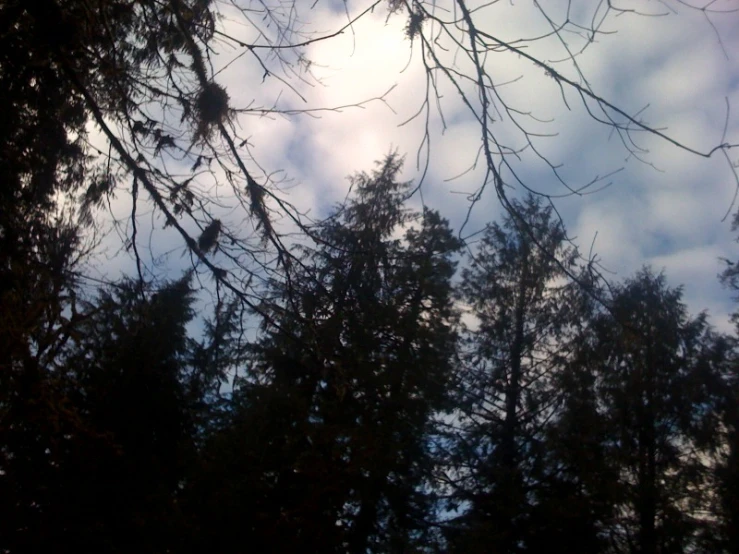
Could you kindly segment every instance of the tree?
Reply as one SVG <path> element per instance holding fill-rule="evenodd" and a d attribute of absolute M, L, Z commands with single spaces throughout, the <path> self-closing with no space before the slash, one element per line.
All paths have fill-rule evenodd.
<path fill-rule="evenodd" d="M 462 274 L 460 296 L 478 322 L 478 328 L 468 331 L 459 392 L 459 430 L 453 433 L 450 460 L 452 475 L 452 498 L 463 506 L 464 513 L 453 522 L 459 529 L 452 540 L 460 552 L 518 552 L 526 548 L 540 475 L 546 426 L 557 403 L 553 381 L 566 354 L 564 348 L 573 314 L 573 285 L 566 279 L 566 272 L 575 272 L 576 254 L 567 244 L 564 228 L 554 220 L 553 210 L 530 194 L 523 202 L 515 202 L 516 216 L 507 215 L 502 225 L 494 224 L 486 228 L 476 254 Z"/>
<path fill-rule="evenodd" d="M 507 195 L 506 185 L 532 188 L 516 166 L 522 145 L 567 185 L 557 166 L 537 151 L 538 128 L 526 127 L 528 111 L 503 99 L 494 65 L 498 52 L 519 56 L 581 99 L 583 110 L 615 131 L 630 154 L 643 155 L 631 139 L 636 129 L 705 158 L 733 147 L 725 136 L 720 145 L 700 151 L 685 146 L 592 90 L 564 33 L 584 33 L 583 47 L 593 44 L 607 16 L 620 13 L 611 3 L 576 21 L 569 11 L 561 17 L 534 4 L 553 29 L 547 36 L 561 42 L 575 73 L 570 74 L 537 56 L 521 42 L 501 40 L 481 25 L 480 10 L 461 0 L 449 1 L 448 18 L 439 2 L 374 0 L 344 26 L 321 35 L 302 34 L 299 24 L 309 12 L 295 2 L 217 3 L 206 0 L 47 0 L 35 2 L 12 0 L 0 4 L 0 92 L 6 109 L 0 123 L 4 139 L 0 161 L 0 368 L 0 488 L 7 513 L 0 531 L 10 550 L 33 549 L 67 530 L 48 521 L 66 522 L 60 498 L 71 490 L 59 476 L 87 468 L 82 446 L 118 462 L 145 458 L 144 450 L 171 462 L 171 443 L 165 448 L 139 418 L 143 442 L 128 438 L 122 421 L 86 396 L 86 388 L 107 392 L 118 372 L 152 390 L 147 407 L 171 425 L 160 432 L 177 444 L 187 402 L 218 403 L 223 369 L 240 357 L 221 342 L 236 326 L 235 310 L 216 318 L 211 342 L 189 352 L 180 340 L 186 301 L 175 310 L 181 322 L 173 326 L 166 316 L 146 329 L 145 338 L 169 337 L 171 351 L 151 350 L 162 356 L 162 382 L 138 372 L 140 359 L 120 350 L 117 337 L 92 337 L 95 326 L 119 325 L 125 343 L 132 314 L 140 309 L 152 317 L 160 308 L 145 286 L 158 271 L 156 251 L 147 260 L 142 248 L 142 214 L 152 208 L 152 227 L 169 227 L 191 258 L 194 273 L 208 272 L 216 283 L 260 316 L 271 334 L 253 352 L 254 371 L 237 387 L 235 421 L 248 427 L 274 416 L 275 425 L 247 437 L 250 472 L 243 485 L 257 496 L 253 533 L 271 532 L 288 546 L 306 538 L 296 530 L 308 528 L 315 545 L 371 546 L 424 543 L 422 518 L 428 513 L 426 432 L 431 412 L 443 407 L 453 310 L 445 302 L 450 260 L 440 254 L 453 245 L 441 216 L 427 211 L 421 230 L 409 231 L 400 247 L 386 235 L 407 223 L 392 193 L 380 204 L 358 201 L 316 227 L 280 194 L 273 174 L 251 158 L 249 137 L 239 131 L 242 116 L 306 113 L 291 107 L 237 105 L 219 81 L 219 70 L 243 53 L 263 69 L 265 78 L 283 79 L 287 89 L 310 76 L 305 47 L 338 35 L 382 4 L 407 18 L 407 37 L 419 48 L 429 82 L 421 106 L 441 105 L 440 77 L 450 85 L 479 124 L 486 175 L 470 199 L 474 205 L 490 182 L 520 232 L 541 248 L 535 231 Z M 131 201 L 126 221 L 112 221 L 134 261 L 139 286 L 129 285 L 127 296 L 101 301 L 102 321 L 95 310 L 80 311 L 79 264 L 88 249 L 84 237 L 99 207 L 116 194 Z M 304 462 L 318 478 L 321 470 L 347 464 L 335 485 L 324 476 L 325 493 L 315 506 L 282 501 L 279 491 L 307 491 Z M 186 439 L 209 446 L 200 462 L 208 469 L 224 462 L 215 444 L 241 429 L 235 426 L 211 438 L 210 434 L 221 421 L 209 416 L 192 425 Z M 283 216 L 320 246 L 300 257 L 286 245 L 286 232 L 273 222 Z M 169 507 L 176 469 L 154 487 L 153 513 Z M 149 509 L 135 487 L 122 492 L 130 518 Z M 220 22 L 227 15 L 240 18 L 254 36 L 231 36 Z M 432 266 L 405 257 L 411 246 L 434 252 Z M 380 448 L 366 430 L 380 421 L 388 434 Z M 259 451 L 267 443 L 269 456 L 283 468 L 277 479 Z M 185 387 L 173 365 L 191 363 L 192 377 Z M 496 132 L 504 122 L 520 140 L 509 142 Z M 229 46 L 239 51 L 219 66 L 216 54 Z M 466 63 L 462 68 L 445 56 L 449 45 Z M 72 371 L 64 358 L 71 350 L 81 365 Z M 600 180 L 570 187 L 578 195 Z M 131 407 L 111 393 L 124 414 Z M 328 297 L 333 317 L 321 310 Z M 419 375 L 424 364 L 439 371 Z M 369 255 L 363 245 L 384 247 Z M 386 365 L 403 371 L 370 371 Z M 131 541 L 142 529 L 131 523 Z M 118 532 L 132 521 L 122 518 Z M 553 259 L 566 274 L 569 266 Z M 380 212 L 390 219 L 372 221 Z M 336 340 L 337 329 L 349 338 Z"/>
<path fill-rule="evenodd" d="M 716 452 L 712 458 L 714 471 L 712 484 L 713 502 L 711 513 L 716 519 L 716 524 L 710 530 L 710 539 L 708 543 L 714 550 L 729 553 L 735 551 L 739 544 L 739 495 L 737 491 L 739 487 L 739 400 L 737 378 L 736 337 L 731 337 L 732 341 L 725 339 L 717 344 L 718 355 L 724 363 L 721 373 L 714 382 L 714 411 L 720 419 L 716 434 Z"/>
<path fill-rule="evenodd" d="M 595 376 L 581 348 L 587 337 L 589 314 L 583 313 L 580 328 L 571 341 L 567 360 L 554 380 L 554 386 L 561 401 L 547 429 L 543 447 L 542 478 L 537 497 L 537 504 L 533 512 L 529 543 L 532 552 L 544 552 L 556 543 L 568 552 L 611 552 L 609 536 L 615 525 L 615 506 L 619 501 L 616 487 L 618 471 L 609 458 L 606 447 L 611 430 L 599 404 Z"/>
<path fill-rule="evenodd" d="M 721 415 L 722 420 L 721 437 L 722 453 L 716 467 L 718 504 L 715 511 L 718 516 L 721 545 L 727 553 L 739 549 L 739 475 L 739 393 L 739 375 L 737 368 L 736 335 L 728 346 L 732 349 L 726 357 L 730 361 L 719 382 L 717 391 L 718 403 L 717 410 Z M 739 271 L 735 262 L 725 260 L 726 266 L 720 277 L 721 282 L 732 291 L 739 291 Z M 739 331 L 739 312 L 734 312 L 732 319 L 736 330 Z M 739 229 L 739 216 L 735 216 L 733 223 L 733 231 Z"/>
<path fill-rule="evenodd" d="M 193 454 L 193 416 L 187 393 L 189 342 L 185 328 L 193 316 L 190 277 L 186 276 L 154 292 L 145 293 L 136 281 L 123 283 L 109 291 L 104 291 L 98 301 L 89 308 L 89 316 L 79 330 L 81 338 L 66 362 L 77 376 L 70 394 L 96 433 L 105 439 L 94 466 L 76 482 L 67 479 L 67 484 L 80 489 L 74 496 L 77 501 L 67 506 L 67 514 L 74 514 L 81 521 L 68 523 L 67 533 L 80 533 L 75 538 L 97 543 L 100 550 L 113 551 L 139 550 L 164 553 L 171 542 L 171 514 L 176 511 L 175 494 L 187 463 Z M 87 531 L 74 527 L 89 518 Z"/>
<path fill-rule="evenodd" d="M 60 370 L 65 377 L 65 394 L 68 406 L 83 423 L 84 432 L 67 432 L 60 444 L 48 453 L 57 474 L 51 483 L 42 481 L 29 490 L 50 488 L 57 494 L 46 502 L 33 498 L 41 517 L 37 527 L 26 530 L 40 549 L 51 548 L 70 552 L 89 547 L 102 552 L 121 552 L 133 549 L 151 552 L 166 551 L 174 496 L 191 439 L 190 416 L 184 392 L 185 360 L 188 346 L 185 328 L 192 316 L 190 283 L 187 276 L 153 294 L 145 294 L 136 282 L 125 282 L 101 294 L 100 299 L 87 307 L 83 322 L 74 329 L 77 339 L 65 354 Z"/>
<path fill-rule="evenodd" d="M 616 518 L 608 532 L 616 550 L 643 554 L 693 551 L 700 545 L 701 535 L 712 522 L 705 514 L 710 504 L 710 447 L 717 428 L 716 412 L 711 393 L 721 362 L 714 348 L 714 339 L 704 314 L 692 319 L 681 301 L 681 290 L 668 287 L 664 276 L 645 269 L 615 289 L 612 304 L 591 322 L 591 336 L 584 345 L 585 362 L 595 380 L 594 393 L 607 432 L 604 453 L 616 476 Z"/>
<path fill-rule="evenodd" d="M 85 156 L 83 139 L 74 133 L 85 124 L 85 109 L 70 93 L 70 89 L 28 45 L 29 38 L 39 36 L 20 3 L 7 2 L 0 7 L 0 91 L 5 109 L 0 121 L 0 130 L 5 138 L 0 149 L 0 385 L 0 505 L 3 515 L 0 525 L 0 549 L 28 549 L 46 536 L 44 505 L 54 495 L 59 483 L 58 456 L 66 448 L 64 436 L 87 432 L 66 398 L 64 376 L 55 370 L 58 357 L 68 343 L 76 324 L 75 274 L 88 249 L 73 202 L 65 200 L 89 174 L 90 165 Z"/>
<path fill-rule="evenodd" d="M 92 549 L 98 552 L 166 552 L 180 549 L 185 527 L 179 506 L 181 492 L 195 464 L 197 452 L 219 406 L 213 392 L 226 380 L 225 370 L 233 363 L 239 342 L 230 337 L 229 310 L 217 314 L 207 334 L 198 342 L 188 336 L 187 327 L 194 315 L 190 273 L 157 289 L 128 279 L 102 290 L 98 299 L 80 304 L 80 312 L 69 341 L 49 366 L 42 367 L 49 393 L 29 397 L 28 405 L 45 407 L 50 392 L 55 403 L 37 414 L 27 411 L 12 421 L 8 436 L 34 433 L 23 442 L 16 440 L 5 443 L 3 545 L 10 552 L 44 551 L 75 552 Z"/>
<path fill-rule="evenodd" d="M 454 271 L 452 256 L 459 246 L 445 222 L 436 212 L 408 213 L 402 206 L 409 186 L 396 180 L 402 161 L 394 154 L 381 163 L 375 172 L 353 177 L 353 198 L 315 231 L 320 240 L 314 248 L 305 247 L 300 264 L 287 277 L 290 282 L 275 282 L 263 309 L 272 315 L 254 349 L 252 362 L 236 385 L 234 422 L 214 452 L 216 472 L 225 466 L 238 474 L 227 482 L 239 492 L 227 494 L 228 517 L 249 521 L 249 531 L 284 552 L 410 552 L 428 545 L 430 502 L 426 489 L 430 475 L 427 439 L 433 412 L 446 407 L 446 390 L 455 343 L 455 314 L 452 304 L 450 280 Z M 227 523 L 213 535 L 227 530 Z"/>
<path fill-rule="evenodd" d="M 727 372 L 725 380 L 721 381 L 722 389 L 720 411 L 722 417 L 721 454 L 715 467 L 716 475 L 716 481 L 717 505 L 713 513 L 718 517 L 719 524 L 717 530 L 719 548 L 728 553 L 736 550 L 739 545 L 739 491 L 739 399 L 737 393 L 737 380 L 736 369 Z M 735 359 L 732 366 L 736 367 Z"/>

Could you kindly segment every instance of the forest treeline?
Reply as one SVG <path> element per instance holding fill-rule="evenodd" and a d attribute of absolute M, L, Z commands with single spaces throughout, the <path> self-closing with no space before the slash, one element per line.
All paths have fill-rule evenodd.
<path fill-rule="evenodd" d="M 409 185 L 398 180 L 402 159 L 390 155 L 373 172 L 354 175 L 349 199 L 313 229 L 315 240 L 296 248 L 294 262 L 267 286 L 257 312 L 245 314 L 237 298 L 220 297 L 201 326 L 194 326 L 196 293 L 192 270 L 159 287 L 127 278 L 86 294 L 70 269 L 81 257 L 79 234 L 39 211 L 9 222 L 24 204 L 5 198 L 1 278 L 0 467 L 0 549 L 4 552 L 272 552 L 627 553 L 739 552 L 739 408 L 736 337 L 714 331 L 703 314 L 692 316 L 664 275 L 646 268 L 624 281 L 604 286 L 581 261 L 552 209 L 531 195 L 517 202 L 518 212 L 492 224 L 465 248 L 438 212 L 407 208 Z M 728 265 L 722 279 L 737 290 L 735 266 Z M 254 321 L 262 322 L 255 338 L 244 330 Z M 7 229 L 33 229 L 12 238 Z"/>
<path fill-rule="evenodd" d="M 739 398 L 737 337 L 712 330 L 705 315 L 692 316 L 666 276 L 646 268 L 627 280 L 606 284 L 577 253 L 550 205 L 531 196 L 508 202 L 506 182 L 497 173 L 495 188 L 508 214 L 464 245 L 438 211 L 409 208 L 410 184 L 399 181 L 401 158 L 389 155 L 373 172 L 354 175 L 350 196 L 319 224 L 300 218 L 267 178 L 259 182 L 227 92 L 217 81 L 215 41 L 250 55 L 268 77 L 279 64 L 302 79 L 310 64 L 296 45 L 341 34 L 305 39 L 295 2 L 232 4 L 249 32 L 270 44 L 233 41 L 217 25 L 219 4 L 210 0 L 7 0 L 0 3 L 0 419 L 0 554 L 76 553 L 554 553 L 739 553 Z M 117 194 L 131 206 L 125 218 L 110 223 L 135 266 L 132 275 L 91 288 L 97 214 Z M 168 227 L 192 262 L 189 270 L 162 284 L 141 252 L 147 236 L 137 225 L 151 215 L 151 225 Z M 424 39 L 422 23 L 433 3 L 390 1 L 391 10 L 408 9 L 408 38 Z M 492 145 L 484 131 L 489 172 L 518 149 Z M 301 232 L 292 250 L 272 224 L 287 217 Z M 484 107 L 500 79 L 475 73 Z M 739 266 L 728 263 L 721 279 L 739 292 Z M 458 2 L 473 40 L 481 40 L 465 2 Z M 275 28 L 280 39 L 270 43 L 266 28 Z M 493 121 L 492 108 L 483 114 L 482 127 Z M 259 117 L 280 112 L 254 107 Z M 294 47 L 295 66 L 283 52 Z"/>

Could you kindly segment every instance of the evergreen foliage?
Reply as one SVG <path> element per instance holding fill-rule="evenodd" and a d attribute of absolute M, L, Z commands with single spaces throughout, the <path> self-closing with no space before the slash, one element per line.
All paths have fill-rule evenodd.
<path fill-rule="evenodd" d="M 488 227 L 468 268 L 463 271 L 459 294 L 477 321 L 476 329 L 468 331 L 460 373 L 461 385 L 458 392 L 459 428 L 452 436 L 450 463 L 455 477 L 453 498 L 469 508 L 455 521 L 454 550 L 462 552 L 517 552 L 526 550 L 543 475 L 544 439 L 559 400 L 555 378 L 566 355 L 575 302 L 573 284 L 566 279 L 566 272 L 575 270 L 576 252 L 568 247 L 565 232 L 551 210 L 531 195 L 515 207 L 520 217 L 506 216 L 502 225 L 494 224 Z"/>
<path fill-rule="evenodd" d="M 429 451 L 426 443 L 432 414 L 447 407 L 447 387 L 454 353 L 456 315 L 451 299 L 452 256 L 460 245 L 436 212 L 408 213 L 402 206 L 408 186 L 397 181 L 401 160 L 391 155 L 371 175 L 361 174 L 353 178 L 353 197 L 316 230 L 319 241 L 315 248 L 303 248 L 300 265 L 283 281 L 272 284 L 262 309 L 270 314 L 261 338 L 253 345 L 251 359 L 235 386 L 233 421 L 215 440 L 209 459 L 214 478 L 234 459 L 243 460 L 228 488 L 226 509 L 214 507 L 221 499 L 221 490 L 208 511 L 215 509 L 213 538 L 244 532 L 230 518 L 247 516 L 251 541 L 273 545 L 281 552 L 407 551 L 429 545 L 427 518 L 431 512 Z"/>
<path fill-rule="evenodd" d="M 621 283 L 600 284 L 580 261 L 553 209 L 532 196 L 508 201 L 499 175 L 494 185 L 510 208 L 501 223 L 490 223 L 455 282 L 463 244 L 438 212 L 410 209 L 411 185 L 400 180 L 402 157 L 389 154 L 372 172 L 353 175 L 348 200 L 306 230 L 290 253 L 271 225 L 266 190 L 249 175 L 229 134 L 230 98 L 209 72 L 209 46 L 216 33 L 211 0 L 8 1 L 0 4 L 0 87 L 4 107 L 0 128 L 0 552 L 198 553 L 202 552 L 367 553 L 541 553 L 550 551 L 645 554 L 739 552 L 739 386 L 737 338 L 712 331 L 705 314 L 689 316 L 680 290 L 647 268 Z M 197 266 L 177 280 L 160 282 L 123 278 L 91 294 L 81 279 L 95 210 L 123 182 L 136 198 L 140 185 L 167 226 L 175 226 L 193 255 L 212 272 L 216 287 L 210 320 L 198 313 Z M 221 254 L 242 269 L 259 254 L 220 219 L 205 211 L 189 183 L 159 169 L 162 150 L 189 156 L 194 147 L 196 167 L 218 160 L 267 240 L 278 254 L 265 286 L 235 287 L 228 272 L 210 261 Z M 86 131 L 94 120 L 114 153 L 103 167 L 93 156 Z M 424 41 L 426 10 L 413 2 L 407 36 Z M 729 263 L 721 279 L 733 290 L 739 289 L 739 267 Z M 128 241 L 138 263 L 135 206 Z M 191 236 L 179 223 L 187 215 L 201 231 Z M 229 148 L 212 146 L 219 135 Z M 257 321 L 256 337 L 244 330 Z"/>

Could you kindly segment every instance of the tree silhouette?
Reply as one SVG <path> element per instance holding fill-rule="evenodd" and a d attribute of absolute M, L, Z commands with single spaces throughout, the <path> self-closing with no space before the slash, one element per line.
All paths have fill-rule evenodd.
<path fill-rule="evenodd" d="M 228 312 L 211 323 L 212 330 L 198 342 L 189 337 L 186 328 L 194 316 L 190 273 L 158 289 L 144 288 L 138 280 L 127 280 L 107 288 L 94 301 L 82 302 L 72 336 L 50 367 L 42 367 L 43 387 L 27 399 L 25 411 L 8 413 L 3 469 L 3 547 L 12 552 L 93 550 L 97 552 L 166 552 L 181 548 L 187 527 L 179 506 L 181 492 L 196 463 L 198 449 L 219 406 L 213 393 L 226 378 L 225 371 L 235 360 L 236 339 L 229 337 Z"/>
<path fill-rule="evenodd" d="M 86 122 L 84 107 L 71 96 L 69 86 L 59 80 L 53 68 L 28 45 L 40 33 L 19 3 L 4 3 L 0 8 L 0 90 L 4 108 L 0 129 L 4 138 L 0 150 L 0 368 L 0 511 L 0 548 L 31 551 L 34 544 L 43 543 L 54 528 L 43 506 L 56 500 L 63 477 L 57 463 L 67 448 L 64 436 L 86 432 L 65 394 L 65 377 L 55 370 L 58 356 L 72 336 L 76 318 L 75 281 L 70 274 L 77 269 L 88 247 L 81 234 L 73 203 L 65 199 L 89 172 L 82 139 L 74 134 Z"/>
<path fill-rule="evenodd" d="M 602 412 L 602 406 L 598 399 L 597 379 L 588 357 L 596 351 L 588 340 L 592 332 L 590 323 L 600 307 L 585 291 L 579 290 L 571 296 L 574 317 L 571 321 L 574 327 L 560 352 L 562 366 L 551 383 L 560 401 L 545 434 L 542 461 L 542 478 L 532 519 L 531 532 L 528 543 L 532 552 L 547 551 L 552 544 L 560 544 L 564 550 L 576 552 L 610 552 L 609 534 L 614 527 L 615 505 L 619 501 L 616 484 L 618 472 L 607 455 L 606 446 L 611 429 Z"/>
<path fill-rule="evenodd" d="M 616 519 L 608 531 L 615 548 L 623 551 L 645 553 L 694 551 L 700 543 L 701 532 L 711 524 L 711 518 L 705 517 L 710 502 L 710 444 L 716 430 L 716 412 L 712 403 L 711 386 L 715 381 L 721 360 L 716 358 L 713 338 L 704 314 L 690 319 L 681 298 L 681 290 L 669 288 L 664 277 L 645 269 L 615 289 L 610 310 L 596 317 L 591 324 L 592 337 L 584 344 L 585 361 L 595 379 L 595 397 L 607 431 L 604 452 L 616 475 Z"/>
<path fill-rule="evenodd" d="M 735 326 L 735 335 L 729 346 L 730 351 L 727 357 L 730 362 L 723 374 L 717 388 L 718 404 L 717 408 L 722 417 L 721 442 L 724 447 L 716 468 L 718 503 L 716 511 L 720 523 L 719 530 L 721 545 L 727 553 L 739 549 L 739 485 L 739 393 L 739 374 L 737 374 L 737 334 L 739 327 L 739 312 L 734 312 L 732 319 Z M 726 267 L 720 276 L 721 282 L 733 292 L 739 291 L 739 272 L 735 262 L 725 260 Z M 733 231 L 739 229 L 739 216 L 735 216 L 733 223 Z"/>
<path fill-rule="evenodd" d="M 552 29 L 545 36 L 506 41 L 484 26 L 484 9 L 464 1 L 371 0 L 340 28 L 307 35 L 301 23 L 316 13 L 296 2 L 181 0 L 10 0 L 0 4 L 0 178 L 0 549 L 4 552 L 165 552 L 242 551 L 261 543 L 278 552 L 544 551 L 555 542 L 572 550 L 655 553 L 739 548 L 736 344 L 711 332 L 704 317 L 688 318 L 679 292 L 646 270 L 606 296 L 591 273 L 581 272 L 554 210 L 532 199 L 516 202 L 507 187 L 538 191 L 520 170 L 533 156 L 569 194 L 582 195 L 610 177 L 572 183 L 539 148 L 540 121 L 503 95 L 495 65 L 498 54 L 516 55 L 553 81 L 568 108 L 573 93 L 583 111 L 615 132 L 629 156 L 645 156 L 633 138 L 642 132 L 698 156 L 725 155 L 735 146 L 728 137 L 701 150 L 684 144 L 593 90 L 567 37 L 588 49 L 620 9 L 612 3 L 595 4 L 590 18 L 533 4 Z M 480 251 L 462 277 L 460 295 L 480 322 L 459 348 L 452 282 L 460 243 L 437 211 L 409 212 L 403 204 L 418 188 L 398 181 L 402 159 L 389 155 L 373 173 L 354 176 L 350 199 L 317 224 L 284 199 L 274 173 L 260 167 L 240 126 L 245 115 L 292 116 L 313 111 L 271 106 L 242 106 L 220 81 L 220 69 L 243 54 L 298 95 L 301 80 L 311 80 L 307 46 L 340 35 L 381 5 L 406 18 L 406 34 L 428 78 L 419 116 L 441 107 L 444 80 L 480 127 L 485 175 L 469 199 L 473 206 L 492 185 L 508 216 L 486 230 Z M 84 261 L 95 246 L 96 215 L 115 195 L 131 203 L 124 220 L 109 220 L 135 264 L 136 278 L 116 281 L 91 300 Z M 171 270 L 143 250 L 143 214 L 151 215 L 151 245 L 169 227 L 193 264 L 183 278 L 152 285 Z M 196 320 L 195 283 L 207 272 L 215 310 L 211 321 Z M 538 56 L 529 45 L 550 39 L 562 44 L 569 71 Z M 221 21 L 235 16 L 252 34 L 231 36 Z M 254 317 L 262 324 L 256 340 L 244 347 Z M 576 284 L 602 302 L 599 308 L 574 291 Z M 229 48 L 236 50 L 225 64 L 215 56 Z M 736 289 L 733 266 L 723 276 Z M 711 5 L 694 8 L 710 18 Z M 430 126 L 421 147 L 430 145 Z"/>
<path fill-rule="evenodd" d="M 234 421 L 214 448 L 213 476 L 223 471 L 237 472 L 228 484 L 239 492 L 227 495 L 225 521 L 248 520 L 251 535 L 285 552 L 406 551 L 428 544 L 430 506 L 426 488 L 430 474 L 427 439 L 432 412 L 446 407 L 446 389 L 455 343 L 450 281 L 455 267 L 451 259 L 459 244 L 436 212 L 408 213 L 402 206 L 409 185 L 396 181 L 402 160 L 391 155 L 372 173 L 353 177 L 353 197 L 314 231 L 320 242 L 314 247 L 304 247 L 300 262 L 283 282 L 275 282 L 262 310 L 274 314 L 254 347 L 252 362 L 236 384 Z M 226 522 L 214 534 L 229 533 Z"/>
<path fill-rule="evenodd" d="M 541 474 L 542 448 L 547 424 L 558 401 L 553 381 L 565 355 L 567 333 L 573 317 L 571 296 L 575 290 L 566 278 L 565 271 L 575 271 L 576 253 L 566 245 L 565 230 L 554 219 L 553 211 L 530 194 L 523 203 L 516 202 L 515 209 L 522 219 L 508 215 L 502 225 L 494 224 L 487 228 L 468 269 L 463 270 L 459 294 L 479 323 L 476 329 L 470 330 L 460 377 L 459 430 L 453 432 L 450 462 L 452 497 L 468 506 L 454 524 L 460 527 L 452 541 L 462 552 L 481 551 L 518 552 L 525 548 Z"/>

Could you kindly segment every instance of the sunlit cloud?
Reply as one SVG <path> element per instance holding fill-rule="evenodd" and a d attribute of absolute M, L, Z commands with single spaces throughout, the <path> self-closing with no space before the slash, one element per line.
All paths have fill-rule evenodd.
<path fill-rule="evenodd" d="M 440 99 L 431 94 L 428 114 L 423 109 L 428 83 L 418 42 L 405 37 L 406 20 L 380 6 L 337 36 L 308 46 L 304 54 L 313 63 L 303 81 L 292 76 L 293 92 L 276 74 L 268 75 L 253 54 L 224 44 L 214 57 L 218 81 L 228 88 L 233 109 L 264 108 L 315 110 L 302 114 L 243 113 L 234 120 L 240 135 L 248 140 L 249 166 L 264 183 L 270 175 L 276 191 L 309 217 L 320 218 L 345 197 L 349 187 L 348 175 L 372 169 L 373 163 L 395 148 L 407 158 L 402 178 L 418 180 L 425 174 L 422 193 L 411 200 L 440 210 L 458 230 L 467 218 L 469 195 L 483 184 L 485 165 L 479 158 L 481 129 L 472 112 L 441 72 L 435 72 Z M 588 191 L 611 185 L 589 196 L 575 196 L 555 201 L 569 231 L 585 254 L 592 248 L 616 280 L 626 277 L 646 263 L 666 270 L 672 284 L 685 284 L 688 297 L 693 313 L 709 306 L 716 321 L 724 322 L 733 305 L 714 276 L 721 271 L 720 256 L 737 257 L 729 220 L 722 220 L 730 207 L 736 184 L 721 153 L 705 160 L 646 132 L 632 134 L 644 161 L 630 155 L 613 129 L 593 121 L 573 91 L 562 92 L 556 82 L 525 58 L 511 54 L 491 55 L 485 63 L 503 101 L 540 119 L 540 123 L 519 114 L 518 121 L 529 131 L 551 136 L 531 139 L 537 148 L 573 189 L 601 177 Z M 656 4 L 648 8 L 667 15 L 655 18 L 630 15 L 609 18 L 575 65 L 565 60 L 568 48 L 583 46 L 577 36 L 564 43 L 556 37 L 526 44 L 526 52 L 550 63 L 562 73 L 682 143 L 703 152 L 721 142 L 725 125 L 727 136 L 739 136 L 739 74 L 735 53 L 739 51 L 739 27 L 736 14 L 714 19 L 712 28 L 701 12 L 683 7 L 676 14 Z M 533 3 L 496 2 L 477 13 L 479 28 L 505 41 L 541 36 L 552 29 Z M 312 10 L 300 7 L 301 31 L 333 33 L 369 6 L 369 2 L 318 2 Z M 565 195 L 570 191 L 554 176 L 546 162 L 530 150 L 507 158 L 529 188 L 546 194 Z M 494 189 L 490 185 L 472 212 L 464 233 L 477 231 L 502 214 Z M 501 113 L 491 129 L 500 142 L 515 148 L 525 145 L 509 114 Z M 256 39 L 238 14 L 228 11 L 221 28 L 245 41 Z M 450 50 L 438 52 L 443 62 L 469 74 L 470 68 L 448 39 L 440 39 Z M 570 18 L 585 20 L 593 10 L 591 2 L 572 2 Z M 459 16 L 442 1 L 434 3 L 438 17 L 447 21 Z M 553 20 L 559 20 L 568 2 L 546 3 Z M 524 189 L 504 170 L 510 196 L 520 196 Z M 460 85 L 470 101 L 478 102 L 473 82 Z M 284 219 L 277 227 L 287 232 L 293 224 Z M 427 20 L 424 32 L 433 33 L 435 23 Z M 425 141 L 427 128 L 431 140 L 429 149 Z"/>

